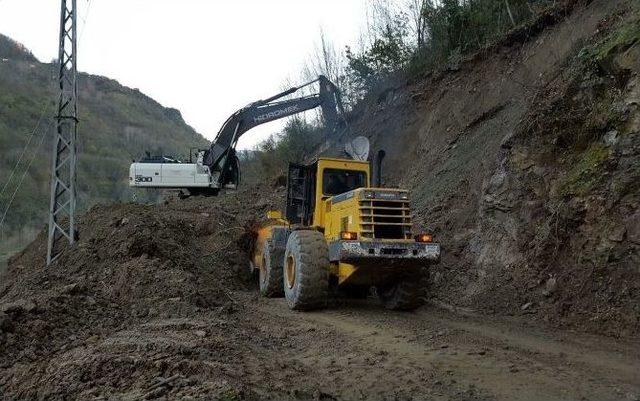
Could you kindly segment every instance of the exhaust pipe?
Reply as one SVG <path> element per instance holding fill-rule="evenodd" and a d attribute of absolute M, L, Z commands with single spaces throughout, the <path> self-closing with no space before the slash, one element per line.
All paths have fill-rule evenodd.
<path fill-rule="evenodd" d="M 377 153 L 375 162 L 374 175 L 374 183 L 375 187 L 380 188 L 382 187 L 382 162 L 386 154 L 387 153 L 383 150 L 379 150 Z"/>

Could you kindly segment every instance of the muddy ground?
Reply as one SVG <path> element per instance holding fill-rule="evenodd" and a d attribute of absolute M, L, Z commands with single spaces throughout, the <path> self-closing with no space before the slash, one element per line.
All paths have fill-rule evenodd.
<path fill-rule="evenodd" d="M 260 298 L 246 269 L 245 230 L 254 217 L 277 205 L 283 189 L 263 188 L 239 191 L 217 199 L 192 199 L 153 206 L 117 205 L 95 207 L 81 219 L 81 241 L 50 268 L 44 268 L 44 236 L 13 259 L 0 287 L 0 398 L 9 400 L 32 399 L 136 400 L 147 399 L 293 399 L 504 400 L 636 400 L 640 395 L 640 342 L 636 339 L 615 339 L 545 328 L 524 318 L 504 318 L 479 315 L 433 303 L 412 313 L 387 312 L 373 297 L 365 300 L 335 299 L 327 310 L 303 314 L 288 310 L 283 300 Z M 247 197 L 257 200 L 249 211 L 243 209 Z"/>

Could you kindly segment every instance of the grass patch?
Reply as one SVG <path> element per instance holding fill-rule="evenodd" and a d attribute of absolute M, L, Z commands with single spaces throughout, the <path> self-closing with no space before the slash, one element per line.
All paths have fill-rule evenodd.
<path fill-rule="evenodd" d="M 242 393 L 235 389 L 231 388 L 226 390 L 220 394 L 220 398 L 218 398 L 222 401 L 237 401 L 242 399 Z"/>
<path fill-rule="evenodd" d="M 624 25 L 612 32 L 596 45 L 584 48 L 580 53 L 580 57 L 585 61 L 600 64 L 609 60 L 611 56 L 624 52 L 633 46 L 640 44 L 640 12 L 636 12 L 634 16 L 627 21 Z"/>
<path fill-rule="evenodd" d="M 584 125 L 585 132 L 602 132 L 613 129 L 619 130 L 622 117 L 622 111 L 615 107 L 614 107 L 616 100 L 612 94 L 608 93 L 603 95 L 603 98 L 596 101 L 591 105 L 591 110 L 585 118 Z"/>
<path fill-rule="evenodd" d="M 610 152 L 606 147 L 600 144 L 593 144 L 584 152 L 580 154 L 580 156 L 573 165 L 566 177 L 561 183 L 559 187 L 559 194 L 564 197 L 573 196 L 582 196 L 589 192 L 600 180 L 603 176 L 602 165 L 608 159 Z"/>

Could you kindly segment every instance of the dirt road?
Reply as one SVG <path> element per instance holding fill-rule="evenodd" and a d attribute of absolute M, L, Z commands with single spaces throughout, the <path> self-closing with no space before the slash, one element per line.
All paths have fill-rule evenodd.
<path fill-rule="evenodd" d="M 278 352 L 287 366 L 299 366 L 307 373 L 296 378 L 296 386 L 305 384 L 310 388 L 320 389 L 320 393 L 340 399 L 451 399 L 548 400 L 636 400 L 640 395 L 640 343 L 620 341 L 564 332 L 550 333 L 525 326 L 519 321 L 495 321 L 484 318 L 464 316 L 434 307 L 424 308 L 415 313 L 399 313 L 386 311 L 373 300 L 348 302 L 326 311 L 310 313 L 290 313 L 283 301 L 261 299 L 251 307 L 266 322 L 281 322 L 282 327 L 290 323 L 294 328 L 279 328 L 286 332 L 295 331 L 297 339 L 290 347 Z"/>

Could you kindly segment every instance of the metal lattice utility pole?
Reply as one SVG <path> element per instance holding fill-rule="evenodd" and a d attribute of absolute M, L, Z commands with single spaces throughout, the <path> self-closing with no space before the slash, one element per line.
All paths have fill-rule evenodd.
<path fill-rule="evenodd" d="M 77 84 L 76 77 L 77 73 L 76 58 L 76 0 L 61 0 L 61 8 L 59 46 L 59 73 L 58 78 L 59 88 L 58 111 L 56 116 L 57 124 L 53 146 L 53 155 L 49 220 L 47 260 L 47 266 L 58 257 L 65 240 L 72 246 L 76 239 L 75 221 L 76 193 L 76 172 L 77 152 L 76 148 L 77 126 Z"/>

